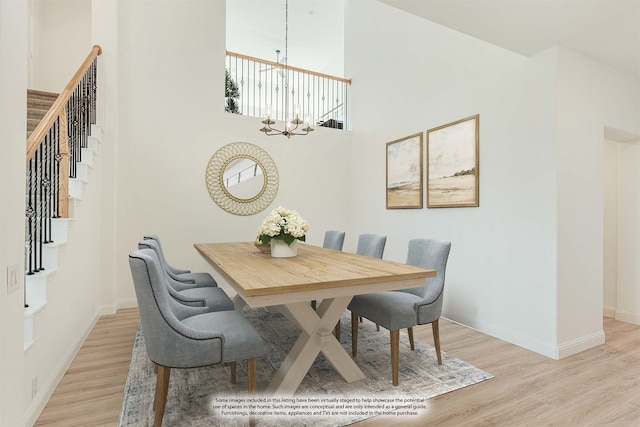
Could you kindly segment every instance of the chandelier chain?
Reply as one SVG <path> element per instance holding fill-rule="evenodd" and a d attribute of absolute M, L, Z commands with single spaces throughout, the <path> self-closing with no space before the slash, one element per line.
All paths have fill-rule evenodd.
<path fill-rule="evenodd" d="M 271 126 L 276 123 L 271 119 L 268 107 L 267 117 L 262 121 L 263 127 L 259 130 L 268 136 L 279 135 L 283 135 L 289 138 L 293 135 L 305 135 L 314 130 L 310 125 L 309 119 L 302 121 L 298 115 L 297 107 L 293 120 L 289 120 L 289 113 L 290 106 L 288 78 L 288 4 L 288 0 L 285 0 L 285 47 L 283 85 L 284 87 L 284 105 L 285 105 L 283 130 L 279 130 Z M 303 127 L 297 132 L 299 125 L 304 123 Z M 295 88 L 291 95 L 293 98 L 295 95 Z M 276 91 L 279 89 L 276 86 Z"/>

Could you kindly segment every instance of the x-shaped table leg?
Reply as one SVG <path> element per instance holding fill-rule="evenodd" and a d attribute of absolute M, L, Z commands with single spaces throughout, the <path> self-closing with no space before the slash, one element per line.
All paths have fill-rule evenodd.
<path fill-rule="evenodd" d="M 301 328 L 302 333 L 282 363 L 266 390 L 267 395 L 292 396 L 295 392 L 319 353 L 322 352 L 337 372 L 348 382 L 352 382 L 366 378 L 363 373 L 332 333 L 335 326 L 351 300 L 353 296 L 345 296 L 336 298 L 324 299 L 316 311 L 313 310 L 308 302 L 300 302 L 277 306 L 278 310 Z"/>

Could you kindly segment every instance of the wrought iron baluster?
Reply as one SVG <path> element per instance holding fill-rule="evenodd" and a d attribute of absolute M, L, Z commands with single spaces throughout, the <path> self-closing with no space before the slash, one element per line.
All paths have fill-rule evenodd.
<path fill-rule="evenodd" d="M 36 225 L 38 230 L 37 236 L 38 242 L 37 248 L 38 250 L 38 259 L 37 263 L 38 271 L 44 270 L 43 263 L 43 248 L 44 232 L 43 228 L 44 222 L 44 208 L 45 204 L 43 178 L 44 172 L 44 161 L 43 157 L 44 151 L 44 145 L 43 143 L 37 153 L 39 166 L 37 170 L 38 181 L 37 186 L 38 198 L 37 221 Z M 46 143 L 46 138 L 44 143 Z"/>
<path fill-rule="evenodd" d="M 51 243 L 51 167 L 52 163 L 51 158 L 52 145 L 55 138 L 55 123 L 50 132 L 50 137 L 46 140 L 44 142 L 42 146 L 43 150 L 43 170 L 42 183 L 44 196 L 43 217 L 43 235 L 44 243 Z"/>
<path fill-rule="evenodd" d="M 74 178 L 78 177 L 77 176 L 77 165 L 81 160 L 82 136 L 82 92 L 81 90 L 82 86 L 80 83 L 75 89 L 74 93 L 75 95 L 75 106 L 76 110 L 74 127 L 75 127 L 76 138 L 75 149 L 75 155 L 74 166 L 76 166 Z"/>
<path fill-rule="evenodd" d="M 34 232 L 34 220 L 35 216 L 34 199 L 34 182 L 33 178 L 35 165 L 34 166 L 35 159 L 32 157 L 29 161 L 27 169 L 28 170 L 27 183 L 27 204 L 26 211 L 27 233 L 25 241 L 26 246 L 26 258 L 27 274 L 31 275 L 35 273 L 34 258 L 34 242 L 33 238 Z"/>
<path fill-rule="evenodd" d="M 89 111 L 90 107 L 89 88 L 89 77 L 86 73 L 81 82 L 82 96 L 82 137 L 82 141 L 81 148 L 88 148 L 88 139 L 90 124 L 90 116 Z"/>
<path fill-rule="evenodd" d="M 77 166 L 79 154 L 80 141 L 79 134 L 80 127 L 79 125 L 80 121 L 79 114 L 79 105 L 80 101 L 78 93 L 78 88 L 76 88 L 72 97 L 73 101 L 73 140 L 73 153 L 71 162 L 70 166 L 73 170 L 73 178 L 77 177 Z"/>
<path fill-rule="evenodd" d="M 57 129 L 58 127 L 57 134 L 58 136 L 53 143 L 53 158 L 52 167 L 53 171 L 52 188 L 52 200 L 53 204 L 52 217 L 55 218 L 60 218 L 60 206 L 59 202 L 60 186 L 61 181 L 60 178 L 60 163 L 62 159 L 60 152 L 60 123 L 59 118 L 56 123 Z"/>
<path fill-rule="evenodd" d="M 251 92 L 252 98 L 253 110 L 251 115 L 254 116 L 256 115 L 256 94 L 255 85 L 251 86 Z M 252 75 L 253 73 L 252 81 L 256 82 L 256 62 L 253 62 L 253 70 Z"/>
<path fill-rule="evenodd" d="M 245 89 L 244 70 L 245 60 L 241 60 L 240 63 L 240 81 L 239 79 L 240 103 L 239 109 L 242 113 L 240 114 L 245 113 L 245 101 L 244 103 L 245 97 L 247 100 L 247 105 L 248 103 L 248 99 L 246 94 L 245 93 Z"/>
<path fill-rule="evenodd" d="M 91 77 L 91 106 L 90 111 L 91 115 L 90 122 L 92 124 L 96 124 L 96 111 L 97 77 L 97 61 L 98 60 L 94 59 L 90 67 L 89 74 Z"/>
<path fill-rule="evenodd" d="M 74 178 L 76 177 L 76 157 L 77 135 L 77 98 L 75 90 L 68 102 L 68 134 L 69 156 L 69 177 Z"/>

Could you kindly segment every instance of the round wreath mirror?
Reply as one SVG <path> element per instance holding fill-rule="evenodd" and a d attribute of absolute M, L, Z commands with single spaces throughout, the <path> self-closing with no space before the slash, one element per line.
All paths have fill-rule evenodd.
<path fill-rule="evenodd" d="M 263 149 L 253 144 L 242 142 L 236 142 L 224 146 L 214 153 L 208 163 L 206 171 L 206 184 L 210 195 L 216 204 L 226 211 L 238 215 L 252 215 L 260 212 L 270 205 L 278 191 L 279 183 L 278 171 L 274 161 Z"/>

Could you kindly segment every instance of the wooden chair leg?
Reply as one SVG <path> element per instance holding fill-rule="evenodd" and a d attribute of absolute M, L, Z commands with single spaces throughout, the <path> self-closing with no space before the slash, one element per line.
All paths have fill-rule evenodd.
<path fill-rule="evenodd" d="M 362 323 L 363 323 L 363 317 L 362 316 L 358 316 L 359 318 L 359 322 Z"/>
<path fill-rule="evenodd" d="M 247 362 L 248 366 L 247 367 L 248 394 L 250 396 L 254 396 L 256 393 L 257 368 L 257 358 L 250 358 Z"/>
<path fill-rule="evenodd" d="M 154 405 L 155 411 L 154 426 L 161 426 L 167 399 L 171 368 L 163 366 L 158 366 L 158 370 L 156 386 L 155 401 Z"/>
<path fill-rule="evenodd" d="M 158 397 L 160 392 L 160 390 L 158 386 L 158 380 L 156 380 L 156 387 L 154 395 L 153 407 L 153 411 L 156 412 L 157 412 L 159 399 Z M 156 367 L 156 379 L 157 377 L 157 365 Z"/>
<path fill-rule="evenodd" d="M 237 376 L 236 377 L 237 371 L 237 363 L 238 362 L 234 361 L 230 363 L 231 375 L 231 382 L 232 384 L 236 384 Z"/>
<path fill-rule="evenodd" d="M 393 387 L 399 384 L 398 376 L 399 366 L 399 330 L 390 331 L 391 351 L 392 376 Z"/>
<path fill-rule="evenodd" d="M 248 396 L 251 397 L 256 395 L 257 366 L 257 358 L 250 358 L 247 362 L 247 378 Z M 250 427 L 254 427 L 256 424 L 255 416 L 251 415 L 249 421 Z"/>
<path fill-rule="evenodd" d="M 351 315 L 352 340 L 352 356 L 355 357 L 357 353 L 358 328 L 358 315 L 352 312 Z"/>
<path fill-rule="evenodd" d="M 335 327 L 335 335 L 337 340 L 340 341 L 341 337 L 340 333 L 341 329 L 341 322 L 339 319 Z"/>
<path fill-rule="evenodd" d="M 380 330 L 380 328 L 379 324 L 376 323 L 376 329 L 379 333 Z"/>
<path fill-rule="evenodd" d="M 408 333 L 410 344 L 410 346 L 411 350 L 415 350 L 414 336 L 412 327 L 409 327 L 408 329 Z"/>
<path fill-rule="evenodd" d="M 156 387 L 154 395 L 153 410 L 155 411 L 157 410 L 157 406 L 160 399 L 159 396 L 161 394 L 161 390 L 162 389 L 157 386 L 159 380 L 157 376 L 159 368 L 159 365 L 155 364 L 153 364 L 154 368 L 154 373 L 156 376 Z"/>
<path fill-rule="evenodd" d="M 439 319 L 438 319 L 433 322 L 432 323 L 432 329 L 434 341 L 435 348 L 437 354 L 438 364 L 442 365 L 442 359 L 440 346 L 439 331 Z"/>

